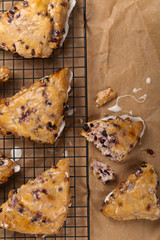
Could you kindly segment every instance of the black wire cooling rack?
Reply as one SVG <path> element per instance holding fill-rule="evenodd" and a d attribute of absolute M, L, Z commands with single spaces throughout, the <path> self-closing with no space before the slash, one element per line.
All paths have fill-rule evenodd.
<path fill-rule="evenodd" d="M 0 204 L 4 203 L 8 198 L 8 194 L 11 189 L 15 189 L 19 187 L 30 179 L 35 177 L 46 169 L 50 167 L 64 157 L 69 157 L 70 161 L 71 187 L 72 206 L 69 210 L 67 219 L 63 228 L 58 235 L 45 237 L 44 239 L 65 239 L 69 240 L 76 239 L 90 239 L 89 235 L 89 214 L 88 161 L 88 149 L 86 141 L 80 135 L 81 128 L 83 124 L 87 119 L 87 76 L 86 41 L 86 23 L 85 19 L 86 5 L 86 0 L 77 0 L 76 6 L 69 20 L 70 30 L 62 48 L 58 50 L 54 51 L 53 55 L 48 59 L 30 59 L 16 58 L 10 53 L 4 51 L 0 51 L 0 66 L 8 66 L 12 71 L 12 78 L 7 82 L 0 85 L 0 98 L 10 97 L 14 94 L 23 86 L 29 87 L 31 84 L 44 76 L 49 75 L 61 68 L 68 66 L 73 72 L 74 76 L 72 84 L 72 89 L 69 98 L 69 104 L 72 108 L 73 114 L 66 117 L 66 127 L 58 141 L 53 145 L 45 145 L 32 143 L 27 140 L 20 140 L 12 136 L 0 137 L 0 153 L 11 158 L 11 150 L 13 154 L 13 158 L 21 167 L 21 171 L 17 173 L 5 184 L 0 186 Z M 16 233 L 0 229 L 0 239 L 6 240 L 13 239 L 39 239 L 35 236 Z M 9 0 L 0 0 L 0 11 L 2 12 L 8 9 L 19 1 Z M 19 160 L 16 148 L 21 149 L 22 155 Z"/>

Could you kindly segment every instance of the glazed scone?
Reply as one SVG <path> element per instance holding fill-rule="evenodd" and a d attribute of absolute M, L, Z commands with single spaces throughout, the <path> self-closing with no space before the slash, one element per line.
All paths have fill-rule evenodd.
<path fill-rule="evenodd" d="M 17 192 L 11 191 L 9 194 L 9 199 L 1 206 L 0 211 L 0 227 L 4 228 L 8 230 L 15 231 L 20 233 L 33 234 L 39 234 L 44 235 L 57 234 L 67 218 L 67 214 L 68 208 L 71 202 L 69 189 L 70 185 L 69 174 L 69 159 L 62 159 L 55 167 L 51 168 L 27 183 L 19 188 Z"/>
<path fill-rule="evenodd" d="M 108 88 L 102 91 L 98 92 L 96 102 L 98 105 L 96 106 L 101 106 L 110 101 L 116 97 L 116 93 L 114 89 L 110 88 Z"/>
<path fill-rule="evenodd" d="M 109 166 L 102 162 L 98 161 L 94 159 L 92 159 L 91 168 L 92 174 L 98 179 L 100 179 L 103 184 L 106 184 L 110 182 L 111 181 L 115 180 L 115 174 L 114 172 Z"/>
<path fill-rule="evenodd" d="M 135 174 L 131 174 L 126 181 L 123 182 L 112 192 L 106 197 L 104 205 L 102 209 L 103 214 L 106 216 L 116 220 L 127 220 L 144 219 L 155 220 L 160 218 L 160 207 L 156 193 L 156 189 L 159 183 L 153 166 L 146 163 L 142 163 L 141 167 Z"/>
<path fill-rule="evenodd" d="M 1 65 L 0 70 L 0 82 L 5 82 L 9 80 L 11 73 L 10 69 L 6 67 L 2 67 Z"/>
<path fill-rule="evenodd" d="M 31 87 L 27 89 L 23 87 L 17 94 L 10 98 L 2 99 L 0 105 L 0 134 L 5 135 L 8 133 L 13 133 L 17 137 L 22 138 L 20 139 L 26 138 L 33 141 L 38 142 L 52 144 L 54 143 L 64 128 L 65 122 L 63 119 L 64 117 L 64 110 L 65 104 L 68 99 L 68 92 L 70 89 L 70 83 L 72 76 L 72 74 L 68 68 L 65 68 L 48 77 L 46 77 L 31 85 Z"/>
<path fill-rule="evenodd" d="M 11 160 L 3 156 L 0 156 L 0 183 L 4 183 L 8 181 L 8 178 L 12 176 L 15 172 L 19 172 L 20 170 L 20 166 L 15 163 Z"/>
<path fill-rule="evenodd" d="M 20 2 L 14 7 L 8 11 L 2 14 L 0 21 L 0 47 L 5 50 L 21 56 L 28 58 L 38 57 L 45 58 L 49 57 L 52 53 L 53 49 L 57 49 L 63 42 L 68 30 L 68 18 L 75 4 L 75 0 L 70 1 L 68 0 L 28 0 L 26 1 Z"/>
<path fill-rule="evenodd" d="M 138 141 L 143 130 L 144 129 L 143 122 L 139 121 L 132 121 L 132 120 L 128 118 L 122 119 L 121 117 L 117 117 L 116 119 L 109 118 L 108 120 L 96 120 L 88 123 L 83 126 L 83 130 L 81 134 L 83 136 L 90 142 L 94 143 L 97 148 L 102 152 L 102 154 L 109 158 L 111 160 L 117 161 L 121 161 L 127 158 L 128 153 L 132 150 Z"/>

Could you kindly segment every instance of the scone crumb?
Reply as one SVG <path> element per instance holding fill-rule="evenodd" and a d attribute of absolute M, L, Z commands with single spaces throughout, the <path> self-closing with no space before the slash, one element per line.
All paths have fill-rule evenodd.
<path fill-rule="evenodd" d="M 110 101 L 116 97 L 116 93 L 114 89 L 110 88 L 108 88 L 102 91 L 98 92 L 96 101 L 97 105 L 97 107 L 102 106 L 106 103 Z"/>
<path fill-rule="evenodd" d="M 106 184 L 110 182 L 111 181 L 115 180 L 115 174 L 113 170 L 108 166 L 104 163 L 96 160 L 92 158 L 91 161 L 91 165 L 90 165 L 92 173 L 97 179 L 100 179 L 103 184 Z"/>
<path fill-rule="evenodd" d="M 11 70 L 9 68 L 1 66 L 0 69 L 0 82 L 7 82 L 5 81 L 9 80 L 11 74 Z"/>

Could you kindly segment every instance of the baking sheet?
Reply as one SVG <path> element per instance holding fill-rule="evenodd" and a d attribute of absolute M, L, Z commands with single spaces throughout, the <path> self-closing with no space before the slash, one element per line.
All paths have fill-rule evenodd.
<path fill-rule="evenodd" d="M 94 157 L 108 164 L 116 171 L 117 177 L 117 181 L 104 186 L 90 174 L 90 206 L 91 240 L 102 240 L 106 239 L 117 240 L 133 240 L 137 239 L 146 240 L 160 240 L 160 220 L 154 221 L 141 220 L 124 222 L 114 221 L 103 216 L 100 210 L 106 195 L 130 174 L 136 170 L 142 161 L 146 161 L 154 166 L 160 180 L 160 162 L 159 158 L 160 150 L 159 124 L 160 116 L 160 20 L 160 0 L 103 0 L 99 1 L 95 0 L 87 0 L 87 34 L 88 46 L 87 50 L 88 54 L 88 86 L 89 120 L 98 119 L 108 115 L 117 115 L 128 114 L 131 110 L 134 116 L 139 116 L 144 119 L 147 127 L 144 136 L 140 142 L 131 153 L 128 158 L 124 163 L 116 163 L 109 160 L 105 157 L 91 144 L 89 144 L 89 156 Z M 97 92 L 111 86 L 115 89 L 118 96 L 130 94 L 138 98 L 147 93 L 147 98 L 144 103 L 140 104 L 129 97 L 121 99 L 119 104 L 122 108 L 122 112 L 116 113 L 111 112 L 107 109 L 115 104 L 116 99 L 101 108 L 96 107 L 95 99 Z M 152 149 L 156 153 L 156 157 L 150 157 L 141 150 L 148 148 Z M 143 90 L 133 94 L 133 88 L 143 88 Z M 151 84 L 146 83 L 146 78 L 151 78 Z M 160 187 L 157 194 L 160 198 Z"/>

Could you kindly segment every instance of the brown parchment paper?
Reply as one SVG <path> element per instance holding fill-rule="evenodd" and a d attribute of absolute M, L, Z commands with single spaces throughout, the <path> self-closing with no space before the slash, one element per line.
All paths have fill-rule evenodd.
<path fill-rule="evenodd" d="M 106 239 L 117 240 L 160 240 L 160 220 L 154 221 L 155 222 L 143 220 L 119 222 L 104 217 L 100 211 L 101 207 L 106 195 L 131 173 L 137 169 L 141 161 L 146 161 L 153 164 L 160 179 L 160 161 L 159 157 L 160 151 L 160 138 L 159 134 L 160 118 L 160 25 L 160 0 L 87 0 L 87 26 L 88 78 L 88 92 L 89 114 L 89 120 L 101 118 L 106 114 L 111 115 L 118 115 L 127 114 L 131 109 L 133 112 L 133 116 L 139 116 L 144 119 L 147 127 L 144 136 L 141 141 L 131 153 L 126 161 L 121 164 L 112 162 L 102 155 L 93 145 L 89 144 L 89 157 L 95 157 L 111 166 L 117 172 L 117 181 L 108 185 L 104 186 L 90 174 L 90 206 L 91 240 L 102 240 Z M 132 94 L 137 98 L 147 93 L 147 99 L 142 105 L 129 98 L 121 99 L 119 103 L 123 110 L 116 114 L 108 111 L 108 108 L 115 104 L 115 100 L 97 110 L 95 102 L 95 98 L 98 91 L 107 87 L 111 87 L 115 89 L 118 95 Z M 150 147 L 157 154 L 154 158 L 146 155 L 142 150 Z M 143 90 L 135 94 L 131 91 L 135 88 L 143 88 Z M 146 85 L 146 80 L 149 76 L 152 81 L 150 85 Z M 160 190 L 157 195 L 160 197 Z"/>
<path fill-rule="evenodd" d="M 70 160 L 70 189 L 72 201 L 72 205 L 68 211 L 67 220 L 62 230 L 56 236 L 52 235 L 43 239 L 55 240 L 56 239 L 66 240 L 81 239 L 86 240 L 88 239 L 87 204 L 87 180 L 86 165 L 87 161 L 86 148 L 86 141 L 80 134 L 82 126 L 85 121 L 86 110 L 85 97 L 86 99 L 85 86 L 85 45 L 84 22 L 84 4 L 83 0 L 77 0 L 77 4 L 72 13 L 69 21 L 70 29 L 65 41 L 63 47 L 53 52 L 53 55 L 47 59 L 34 59 L 13 58 L 12 54 L 4 51 L 0 51 L 0 66 L 4 65 L 10 68 L 12 73 L 11 78 L 4 84 L 0 83 L 0 99 L 4 97 L 9 97 L 18 92 L 22 85 L 28 87 L 33 83 L 44 76 L 47 76 L 64 67 L 68 67 L 73 71 L 74 77 L 72 81 L 68 104 L 73 108 L 73 115 L 66 116 L 66 126 L 60 137 L 54 146 L 34 143 L 27 140 L 21 140 L 10 135 L 3 138 L 0 134 L 0 153 L 8 157 L 12 157 L 11 154 L 12 149 L 15 156 L 15 151 L 16 147 L 20 148 L 22 152 L 22 157 L 18 159 L 14 156 L 12 160 L 18 160 L 17 163 L 21 166 L 20 172 L 11 177 L 6 184 L 0 185 L 0 205 L 4 203 L 8 198 L 8 194 L 11 189 L 17 189 L 23 184 L 34 178 L 38 175 L 58 162 L 62 158 L 67 156 Z M 17 240 L 31 239 L 29 240 L 41 239 L 33 235 L 17 233 L 0 229 L 0 240 Z M 0 1 L 0 10 L 6 10 L 11 8 L 12 1 Z M 16 5 L 14 0 L 13 4 Z"/>

